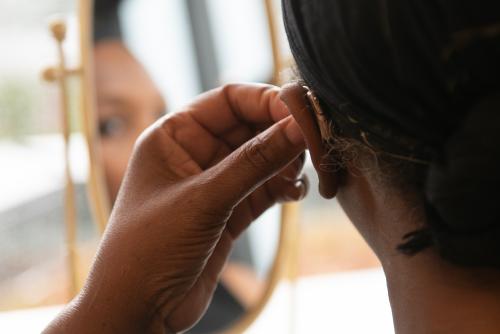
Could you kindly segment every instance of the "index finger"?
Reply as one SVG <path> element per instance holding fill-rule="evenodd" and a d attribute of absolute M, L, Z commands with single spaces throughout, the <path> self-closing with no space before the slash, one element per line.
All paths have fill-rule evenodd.
<path fill-rule="evenodd" d="M 210 91 L 197 98 L 187 111 L 193 119 L 214 136 L 219 137 L 243 127 L 254 129 L 264 129 L 290 115 L 286 106 L 279 97 L 280 88 L 272 85 L 256 84 L 230 84 Z"/>

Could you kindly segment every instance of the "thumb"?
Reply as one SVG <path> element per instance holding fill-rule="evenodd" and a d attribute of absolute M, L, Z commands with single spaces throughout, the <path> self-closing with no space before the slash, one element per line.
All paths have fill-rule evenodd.
<path fill-rule="evenodd" d="M 305 141 L 301 129 L 291 115 L 244 144 L 221 162 L 210 170 L 209 182 L 213 185 L 212 189 L 217 189 L 212 197 L 220 204 L 236 206 L 251 193 L 295 160 L 305 149 Z"/>

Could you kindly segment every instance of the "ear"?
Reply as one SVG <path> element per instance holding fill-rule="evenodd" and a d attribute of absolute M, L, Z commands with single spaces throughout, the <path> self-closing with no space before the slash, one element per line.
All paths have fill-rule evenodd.
<path fill-rule="evenodd" d="M 288 84 L 282 88 L 280 95 L 281 100 L 285 103 L 291 113 L 301 128 L 309 150 L 313 164 L 319 177 L 319 192 L 325 198 L 330 199 L 336 196 L 338 190 L 339 180 L 338 172 L 327 171 L 323 166 L 323 161 L 328 152 L 321 135 L 320 125 L 313 109 L 309 106 L 309 102 L 307 98 L 307 90 L 303 87 L 297 84 Z"/>

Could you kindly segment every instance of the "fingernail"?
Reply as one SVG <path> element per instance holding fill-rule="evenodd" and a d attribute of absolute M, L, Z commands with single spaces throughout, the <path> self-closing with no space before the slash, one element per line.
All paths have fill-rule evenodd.
<path fill-rule="evenodd" d="M 306 176 L 303 176 L 303 177 L 299 179 L 301 189 L 302 193 L 302 199 L 305 198 L 309 191 L 309 182 Z"/>
<path fill-rule="evenodd" d="M 290 119 L 285 129 L 285 133 L 287 137 L 292 144 L 297 145 L 304 144 L 305 142 L 303 134 L 300 127 L 293 117 L 290 117 Z"/>
<path fill-rule="evenodd" d="M 305 198 L 307 194 L 307 187 L 303 180 L 299 179 L 300 180 L 296 180 L 294 184 L 294 188 L 298 191 L 295 195 L 293 199 L 290 199 L 294 201 L 299 201 Z"/>

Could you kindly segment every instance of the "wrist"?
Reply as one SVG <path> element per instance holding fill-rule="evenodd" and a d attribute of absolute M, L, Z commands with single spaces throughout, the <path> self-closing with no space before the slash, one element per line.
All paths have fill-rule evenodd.
<path fill-rule="evenodd" d="M 116 303 L 111 300 L 105 301 L 98 300 L 90 301 L 85 297 L 80 295 L 71 302 L 64 309 L 43 333 L 45 334 L 60 333 L 103 333 L 101 334 L 122 332 L 131 333 L 163 333 L 152 328 L 152 323 L 148 322 L 145 317 L 132 314 L 126 305 Z"/>
<path fill-rule="evenodd" d="M 89 278 L 85 287 L 63 310 L 44 332 L 44 334 L 61 333 L 115 333 L 119 332 L 130 333 L 166 333 L 161 328 L 161 321 L 151 310 L 144 301 L 144 296 L 140 295 L 142 290 L 138 284 L 133 289 L 128 284 L 134 279 L 107 280 L 93 273 Z"/>

